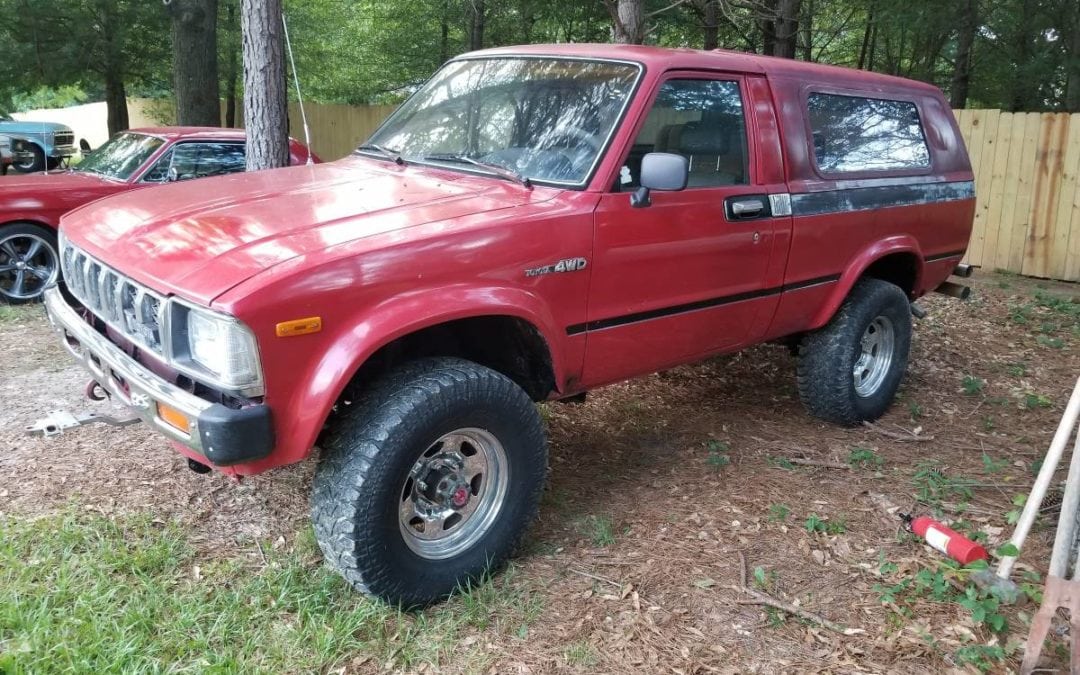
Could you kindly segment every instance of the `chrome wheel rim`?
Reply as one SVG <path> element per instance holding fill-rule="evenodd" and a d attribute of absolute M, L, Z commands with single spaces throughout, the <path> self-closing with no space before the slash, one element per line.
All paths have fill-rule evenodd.
<path fill-rule="evenodd" d="M 452 557 L 470 548 L 488 532 L 500 513 L 505 500 L 509 476 L 509 469 L 504 448 L 495 436 L 488 431 L 476 428 L 463 428 L 445 434 L 425 450 L 412 466 L 400 492 L 399 527 L 405 542 L 412 551 L 423 558 L 437 560 Z"/>
<path fill-rule="evenodd" d="M 892 364 L 895 348 L 895 330 L 892 320 L 885 316 L 877 316 L 867 327 L 860 341 L 860 348 L 853 369 L 853 375 L 856 393 L 863 398 L 873 395 L 880 387 L 889 373 Z"/>
<path fill-rule="evenodd" d="M 32 234 L 15 234 L 0 238 L 0 293 L 12 300 L 29 300 L 40 296 L 44 289 L 56 281 L 59 275 L 59 267 L 56 253 L 50 244 L 42 237 Z"/>

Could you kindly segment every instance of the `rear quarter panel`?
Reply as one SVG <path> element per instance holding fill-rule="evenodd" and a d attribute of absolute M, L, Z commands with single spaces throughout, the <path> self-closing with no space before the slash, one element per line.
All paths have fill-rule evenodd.
<path fill-rule="evenodd" d="M 829 320 L 851 288 L 868 266 L 885 255 L 902 254 L 914 257 L 917 271 L 913 299 L 927 293 L 946 279 L 965 252 L 971 232 L 975 204 L 970 163 L 957 124 L 940 91 L 917 82 L 910 87 L 891 87 L 872 82 L 862 86 L 853 74 L 851 81 L 842 83 L 778 77 L 770 79 L 781 120 L 793 214 L 792 234 L 784 283 L 799 279 L 818 279 L 821 283 L 785 292 L 769 332 L 771 338 L 820 327 Z M 909 101 L 916 104 L 930 153 L 931 167 L 922 170 L 864 172 L 839 175 L 823 174 L 816 166 L 806 108 L 807 95 L 818 92 Z"/>

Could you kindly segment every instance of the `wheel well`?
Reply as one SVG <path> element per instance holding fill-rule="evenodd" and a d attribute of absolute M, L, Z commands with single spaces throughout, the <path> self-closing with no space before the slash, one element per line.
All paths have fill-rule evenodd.
<path fill-rule="evenodd" d="M 552 362 L 547 343 L 539 331 L 529 322 L 511 316 L 483 316 L 452 321 L 428 327 L 399 338 L 381 348 L 363 364 L 346 388 L 344 396 L 352 399 L 363 385 L 402 363 L 419 358 L 443 356 L 454 356 L 466 359 L 500 372 L 522 387 L 534 401 L 544 400 L 556 388 Z"/>
<path fill-rule="evenodd" d="M 864 272 L 864 276 L 880 279 L 894 284 L 902 289 L 910 297 L 914 296 L 916 282 L 919 270 L 917 257 L 910 253 L 895 253 L 883 257 L 872 263 Z"/>

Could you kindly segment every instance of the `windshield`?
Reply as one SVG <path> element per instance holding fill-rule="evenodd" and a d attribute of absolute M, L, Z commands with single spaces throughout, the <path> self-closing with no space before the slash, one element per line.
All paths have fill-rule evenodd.
<path fill-rule="evenodd" d="M 359 152 L 389 158 L 380 148 L 397 154 L 407 162 L 425 162 L 458 169 L 493 173 L 477 163 L 500 166 L 531 180 L 568 184 L 582 184 L 589 177 L 630 95 L 640 69 L 632 64 L 552 58 L 490 58 L 455 61 L 444 67 L 381 126 Z"/>
<path fill-rule="evenodd" d="M 75 167 L 76 171 L 98 174 L 115 180 L 128 180 L 165 141 L 159 138 L 132 133 L 119 133 L 88 155 Z"/>

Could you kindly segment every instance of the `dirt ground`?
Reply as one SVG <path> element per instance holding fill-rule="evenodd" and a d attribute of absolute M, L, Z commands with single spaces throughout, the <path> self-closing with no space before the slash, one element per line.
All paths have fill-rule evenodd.
<path fill-rule="evenodd" d="M 940 514 L 984 533 L 991 550 L 1010 535 L 1007 514 L 1033 481 L 1032 464 L 1044 453 L 1080 368 L 1080 339 L 1073 307 L 1040 307 L 1042 293 L 1072 299 L 1077 286 L 986 273 L 973 278 L 974 298 L 965 304 L 939 295 L 922 301 L 930 316 L 917 323 L 910 368 L 897 403 L 875 428 L 838 429 L 807 417 L 797 398 L 793 360 L 785 346 L 768 345 L 603 389 L 580 405 L 544 405 L 552 447 L 550 480 L 541 516 L 516 564 L 515 580 L 543 596 L 543 611 L 523 642 L 492 630 L 475 637 L 487 641 L 499 672 L 933 672 L 966 667 L 955 655 L 964 646 L 1002 647 L 1006 657 L 985 667 L 1016 669 L 1033 604 L 1008 609 L 1009 630 L 995 636 L 959 605 L 922 598 L 884 598 L 882 589 L 939 564 L 942 557 L 903 534 L 895 510 Z M 81 399 L 86 377 L 58 345 L 39 309 L 0 314 L 0 477 L 0 513 L 26 517 L 77 506 L 109 515 L 149 511 L 180 522 L 207 556 L 258 556 L 254 539 L 293 541 L 307 524 L 307 497 L 314 461 L 235 484 L 219 475 L 196 476 L 162 439 L 143 428 L 88 427 L 50 439 L 25 437 L 22 429 L 50 409 L 113 411 Z M 740 604 L 740 552 L 754 584 L 772 596 L 864 633 L 846 636 L 755 604 Z M 1055 516 L 1042 517 L 1021 557 L 1020 571 L 1045 573 Z M 793 458 L 839 463 L 841 468 L 791 464 Z M 1044 650 L 1052 656 L 1061 650 L 1060 638 Z"/>

